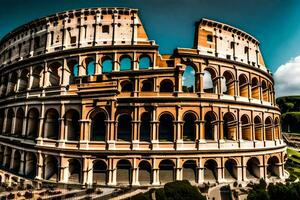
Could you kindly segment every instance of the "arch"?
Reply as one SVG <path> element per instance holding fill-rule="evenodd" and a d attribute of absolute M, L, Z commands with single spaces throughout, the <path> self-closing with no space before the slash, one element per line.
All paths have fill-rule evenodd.
<path fill-rule="evenodd" d="M 98 160 L 94 162 L 93 167 L 93 183 L 97 184 L 98 185 L 105 185 L 107 181 L 107 165 L 104 161 L 100 160 Z"/>
<path fill-rule="evenodd" d="M 268 177 L 276 176 L 274 177 L 280 177 L 279 161 L 278 157 L 274 156 L 273 156 L 269 158 L 267 162 L 267 171 Z"/>
<path fill-rule="evenodd" d="M 4 167 L 7 169 L 11 168 L 10 167 L 11 160 L 12 150 L 10 147 L 6 147 L 5 154 L 4 155 L 4 159 L 5 163 L 4 161 Z"/>
<path fill-rule="evenodd" d="M 15 116 L 14 110 L 11 108 L 10 107 L 7 111 L 6 124 L 5 133 L 7 134 L 11 134 L 12 132 L 12 121 Z"/>
<path fill-rule="evenodd" d="M 102 60 L 102 73 L 109 73 L 113 71 L 113 61 L 109 56 L 105 56 Z"/>
<path fill-rule="evenodd" d="M 79 64 L 77 60 L 75 59 L 71 59 L 67 61 L 68 72 L 67 72 L 69 76 L 69 84 L 73 84 L 74 82 L 74 77 L 78 77 L 79 75 Z"/>
<path fill-rule="evenodd" d="M 130 56 L 126 55 L 122 56 L 121 55 L 120 62 L 120 71 L 132 70 L 133 66 L 132 65 L 132 60 Z"/>
<path fill-rule="evenodd" d="M 204 118 L 205 124 L 205 139 L 208 140 L 215 140 L 215 133 L 217 129 L 216 118 L 217 120 L 216 115 L 213 111 L 210 111 L 206 113 Z"/>
<path fill-rule="evenodd" d="M 59 134 L 59 115 L 58 111 L 52 108 L 51 108 L 49 109 L 48 109 L 45 115 L 44 130 L 44 137 L 50 139 L 58 140 Z"/>
<path fill-rule="evenodd" d="M 269 87 L 268 89 L 267 84 L 265 80 L 262 80 L 262 99 L 265 101 L 269 101 Z"/>
<path fill-rule="evenodd" d="M 39 112 L 36 108 L 32 108 L 28 111 L 27 118 L 27 129 L 26 134 L 28 138 L 33 138 L 33 139 L 37 138 L 38 134 L 39 126 Z"/>
<path fill-rule="evenodd" d="M 248 179 L 259 178 L 260 178 L 260 164 L 259 160 L 255 157 L 250 158 L 247 162 L 246 172 L 246 176 Z"/>
<path fill-rule="evenodd" d="M 233 113 L 229 112 L 228 112 L 224 114 L 223 119 L 223 129 L 224 139 L 232 140 L 236 140 L 237 138 L 237 122 Z"/>
<path fill-rule="evenodd" d="M 79 122 L 80 118 L 79 112 L 73 109 L 69 109 L 65 114 L 64 119 L 64 124 L 67 128 L 67 140 L 73 141 L 77 141 L 80 140 L 80 126 Z"/>
<path fill-rule="evenodd" d="M 23 69 L 25 70 L 22 70 L 19 78 L 19 89 L 17 90 L 22 91 L 26 91 L 28 87 L 28 83 L 29 71 L 27 69 Z"/>
<path fill-rule="evenodd" d="M 131 141 L 131 137 L 132 127 L 131 123 L 132 119 L 130 115 L 126 114 L 123 114 L 118 117 L 118 124 L 117 131 L 118 129 L 117 138 L 118 140 L 129 141 Z"/>
<path fill-rule="evenodd" d="M 21 161 L 21 155 L 20 151 L 16 150 L 15 149 L 14 156 L 13 164 L 12 168 L 15 173 L 19 174 L 20 167 Z"/>
<path fill-rule="evenodd" d="M 260 91 L 259 88 L 258 79 L 255 77 L 253 77 L 251 81 L 251 87 L 252 85 L 251 90 L 251 94 L 252 98 L 259 99 L 260 93 L 259 95 Z"/>
<path fill-rule="evenodd" d="M 0 93 L 1 91 L 1 96 L 5 96 L 5 95 L 7 92 L 9 83 L 8 82 L 8 74 L 5 74 L 5 75 L 1 77 L 1 89 Z"/>
<path fill-rule="evenodd" d="M 165 113 L 161 115 L 159 119 L 159 141 L 169 141 L 173 142 L 174 140 L 174 136 L 173 117 L 170 113 Z"/>
<path fill-rule="evenodd" d="M 133 90 L 134 87 L 132 81 L 126 80 L 124 81 L 122 81 L 121 84 L 121 92 L 133 92 L 134 88 Z"/>
<path fill-rule="evenodd" d="M 211 68 L 207 68 L 204 70 L 203 81 L 203 86 L 204 92 L 209 93 L 218 93 L 217 88 L 217 82 L 216 78 L 217 74 L 215 70 Z"/>
<path fill-rule="evenodd" d="M 225 94 L 233 96 L 235 95 L 235 79 L 233 73 L 229 71 L 225 71 L 223 74 L 224 85 L 222 86 L 222 90 L 223 94 Z"/>
<path fill-rule="evenodd" d="M 154 88 L 153 87 L 154 85 L 153 80 L 145 80 L 142 82 L 142 86 L 141 91 L 146 92 L 152 92 Z"/>
<path fill-rule="evenodd" d="M 37 66 L 35 67 L 34 67 L 32 75 L 33 78 L 31 88 L 34 89 L 39 88 L 43 86 L 43 80 L 44 72 L 43 74 L 44 68 L 41 66 Z"/>
<path fill-rule="evenodd" d="M 22 108 L 18 108 L 17 112 L 16 113 L 16 118 L 15 125 L 14 134 L 18 136 L 21 136 L 22 134 L 23 127 L 23 123 L 25 116 L 25 114 Z"/>
<path fill-rule="evenodd" d="M 163 184 L 174 181 L 175 179 L 175 170 L 174 172 L 175 165 L 173 161 L 169 160 L 162 160 L 159 165 L 159 179 L 161 184 Z"/>
<path fill-rule="evenodd" d="M 216 161 L 211 159 L 209 160 L 207 160 L 204 165 L 204 181 L 213 182 L 217 182 L 218 178 L 218 165 Z"/>
<path fill-rule="evenodd" d="M 5 114 L 5 113 L 4 109 L 0 109 L 0 134 L 2 134 L 4 124 Z"/>
<path fill-rule="evenodd" d="M 90 140 L 93 141 L 105 141 L 106 139 L 106 128 L 107 130 L 106 122 L 107 118 L 105 114 L 105 113 L 100 111 L 95 114 L 91 116 L 91 131 Z"/>
<path fill-rule="evenodd" d="M 160 84 L 160 92 L 173 92 L 174 87 L 173 82 L 169 79 L 165 79 L 161 81 Z"/>
<path fill-rule="evenodd" d="M 59 164 L 57 158 L 51 155 L 48 155 L 45 160 L 44 163 L 44 179 L 47 180 L 53 181 L 57 182 L 58 180 Z"/>
<path fill-rule="evenodd" d="M 225 179 L 229 181 L 232 180 L 237 180 L 238 175 L 237 170 L 237 164 L 235 160 L 233 159 L 228 159 L 225 163 Z"/>
<path fill-rule="evenodd" d="M 244 114 L 244 116 L 243 114 L 241 118 L 242 134 L 242 139 L 245 140 L 252 140 L 252 128 L 250 123 L 250 119 L 249 119 L 248 115 Z"/>
<path fill-rule="evenodd" d="M 5 147 L 4 146 L 0 146 L 0 162 L 2 165 L 6 163 L 4 163 L 5 151 Z"/>
<path fill-rule="evenodd" d="M 49 80 L 49 86 L 58 86 L 60 85 L 60 81 L 59 70 L 62 66 L 61 63 L 57 62 L 53 62 L 55 63 L 51 63 L 48 68 Z"/>
<path fill-rule="evenodd" d="M 144 112 L 144 114 L 143 112 L 141 116 L 140 133 L 140 141 L 150 141 L 151 139 L 151 114 L 148 112 Z"/>
<path fill-rule="evenodd" d="M 263 140 L 263 135 L 262 130 L 263 132 L 261 118 L 258 116 L 257 115 L 254 119 L 255 133 L 255 140 Z"/>
<path fill-rule="evenodd" d="M 25 176 L 29 178 L 34 179 L 36 177 L 37 167 L 37 158 L 35 154 L 31 152 L 26 152 L 25 163 Z"/>
<path fill-rule="evenodd" d="M 142 185 L 150 185 L 152 182 L 152 169 L 150 163 L 147 161 L 144 160 L 139 163 L 139 175 L 138 180 L 139 178 L 139 183 Z"/>
<path fill-rule="evenodd" d="M 15 93 L 15 90 L 16 88 L 18 75 L 16 71 L 15 71 L 11 73 L 8 80 L 4 80 L 6 81 L 4 82 L 6 85 L 6 94 L 9 95 Z"/>
<path fill-rule="evenodd" d="M 81 165 L 79 160 L 75 159 L 70 159 L 69 162 L 69 173 L 68 182 L 73 183 L 81 183 Z"/>
<path fill-rule="evenodd" d="M 188 65 L 185 69 L 183 73 L 182 80 L 182 91 L 187 93 L 191 93 L 195 92 L 196 88 L 196 81 L 195 76 L 196 72 L 194 68 L 192 66 Z"/>
<path fill-rule="evenodd" d="M 130 162 L 127 160 L 119 160 L 117 164 L 117 184 L 124 184 L 128 185 L 131 184 L 132 173 L 131 171 L 132 167 Z"/>
<path fill-rule="evenodd" d="M 280 139 L 280 126 L 279 119 L 277 116 L 274 121 L 274 133 L 275 139 Z"/>
<path fill-rule="evenodd" d="M 86 75 L 91 76 L 95 74 L 95 67 L 96 65 L 95 58 L 91 57 L 87 57 L 85 60 L 86 70 Z"/>
<path fill-rule="evenodd" d="M 249 86 L 248 79 L 245 74 L 240 74 L 239 77 L 239 96 L 243 97 L 247 97 L 248 99 L 249 95 Z"/>
<path fill-rule="evenodd" d="M 146 55 L 141 55 L 139 58 L 139 69 L 149 69 L 151 66 L 151 60 L 150 56 Z"/>
<path fill-rule="evenodd" d="M 266 140 L 273 140 L 273 125 L 271 117 L 267 117 L 265 120 L 265 134 Z"/>
<path fill-rule="evenodd" d="M 188 112 L 190 113 L 186 113 L 183 118 L 183 140 L 187 140 L 194 141 L 196 140 L 196 126 L 195 122 L 197 118 L 196 117 L 194 113 Z"/>
<path fill-rule="evenodd" d="M 183 178 L 193 183 L 196 183 L 197 182 L 196 178 L 197 180 L 197 165 L 195 160 L 188 160 L 184 162 L 182 170 L 183 170 Z"/>

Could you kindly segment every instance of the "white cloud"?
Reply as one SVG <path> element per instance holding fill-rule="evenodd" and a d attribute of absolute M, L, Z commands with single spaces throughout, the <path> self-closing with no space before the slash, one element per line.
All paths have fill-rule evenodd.
<path fill-rule="evenodd" d="M 275 84 L 276 97 L 292 95 L 300 95 L 300 56 L 297 57 L 292 59 L 288 62 L 278 67 L 278 68 L 274 74 Z"/>

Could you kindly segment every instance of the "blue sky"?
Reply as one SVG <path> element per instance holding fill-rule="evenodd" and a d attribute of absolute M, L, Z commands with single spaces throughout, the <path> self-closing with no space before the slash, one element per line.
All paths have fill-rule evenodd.
<path fill-rule="evenodd" d="M 138 8 L 140 11 L 140 16 L 150 39 L 156 40 L 160 47 L 159 49 L 161 53 L 172 53 L 173 49 L 177 47 L 192 47 L 194 36 L 194 23 L 203 17 L 221 21 L 237 27 L 249 33 L 257 38 L 261 43 L 261 49 L 265 58 L 265 62 L 273 73 L 279 66 L 300 55 L 300 1 L 294 0 L 249 0 L 247 1 L 237 0 L 135 0 L 1 0 L 0 13 L 0 37 L 2 37 L 7 33 L 18 26 L 37 18 L 65 10 L 92 7 L 127 7 Z"/>

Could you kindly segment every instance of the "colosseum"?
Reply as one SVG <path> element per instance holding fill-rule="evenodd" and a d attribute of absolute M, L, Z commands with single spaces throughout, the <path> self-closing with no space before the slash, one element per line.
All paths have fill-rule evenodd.
<path fill-rule="evenodd" d="M 160 55 L 156 42 L 149 39 L 136 9 L 124 8 L 92 8 L 68 11 L 41 18 L 21 26 L 4 36 L 0 42 L 0 77 L 1 81 L 0 94 L 0 160 L 1 168 L 0 179 L 11 182 L 16 179 L 36 180 L 44 183 L 90 185 L 107 185 L 158 186 L 170 181 L 187 179 L 194 184 L 210 183 L 243 182 L 263 177 L 267 180 L 282 180 L 285 176 L 284 166 L 286 146 L 281 137 L 280 124 L 280 111 L 275 103 L 274 82 L 270 71 L 266 68 L 259 46 L 259 41 L 247 33 L 229 25 L 204 18 L 195 24 L 195 29 L 190 34 L 195 36 L 193 48 L 176 48 L 170 55 Z"/>

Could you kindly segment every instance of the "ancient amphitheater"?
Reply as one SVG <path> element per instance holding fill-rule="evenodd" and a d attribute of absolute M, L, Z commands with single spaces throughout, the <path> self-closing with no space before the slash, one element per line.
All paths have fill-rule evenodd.
<path fill-rule="evenodd" d="M 258 41 L 248 33 L 226 24 L 207 19 L 202 19 L 196 23 L 195 30 L 190 30 L 190 35 L 195 35 L 193 48 L 177 48 L 169 55 L 159 55 L 158 46 L 154 41 L 149 40 L 136 9 L 122 8 L 90 8 L 63 12 L 36 20 L 17 28 L 3 37 L 0 43 L 0 75 L 1 80 L 0 95 L 0 148 L 1 180 L 10 181 L 9 173 L 19 177 L 47 182 L 92 185 L 159 185 L 174 180 L 189 179 L 192 183 L 246 181 L 263 177 L 267 179 L 284 178 L 285 147 L 280 130 L 280 112 L 275 104 L 274 83 L 272 76 L 264 64 Z"/>

